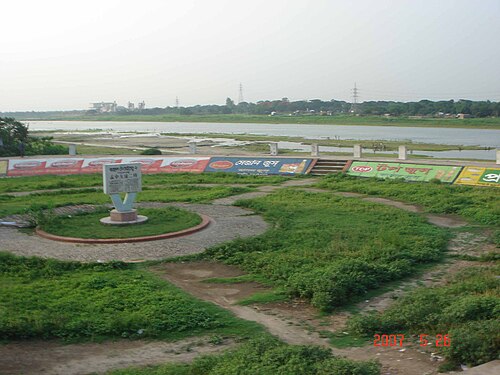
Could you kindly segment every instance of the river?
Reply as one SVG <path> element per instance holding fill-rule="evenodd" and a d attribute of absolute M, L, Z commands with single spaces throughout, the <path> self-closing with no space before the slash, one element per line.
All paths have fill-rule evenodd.
<path fill-rule="evenodd" d="M 500 130 L 490 129 L 479 129 L 416 127 L 391 127 L 377 126 L 337 125 L 271 124 L 233 123 L 175 122 L 119 122 L 97 121 L 28 121 L 31 130 L 94 130 L 144 132 L 173 133 L 201 133 L 250 134 L 272 136 L 292 136 L 316 139 L 328 138 L 335 139 L 384 140 L 396 140 L 405 141 L 410 140 L 415 143 L 424 143 L 458 145 L 474 145 L 493 149 L 489 150 L 452 151 L 463 157 L 490 160 L 495 160 L 495 148 L 500 148 Z M 426 154 L 436 157 L 453 157 L 447 152 L 439 152 L 435 153 L 424 151 L 418 153 Z"/>

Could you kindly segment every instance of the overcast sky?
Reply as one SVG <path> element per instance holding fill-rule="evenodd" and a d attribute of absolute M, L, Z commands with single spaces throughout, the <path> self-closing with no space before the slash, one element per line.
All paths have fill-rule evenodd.
<path fill-rule="evenodd" d="M 117 101 L 120 105 L 145 99 L 147 107 L 174 106 L 177 95 L 182 106 L 198 104 L 223 104 L 227 96 L 237 101 L 240 81 L 246 101 L 287 97 L 293 100 L 317 98 L 351 100 L 351 89 L 356 81 L 362 100 L 475 99 L 500 100 L 500 0 L 245 0 L 141 0 L 29 1 L 3 1 L 0 43 L 0 111 L 85 109 L 94 101 Z"/>

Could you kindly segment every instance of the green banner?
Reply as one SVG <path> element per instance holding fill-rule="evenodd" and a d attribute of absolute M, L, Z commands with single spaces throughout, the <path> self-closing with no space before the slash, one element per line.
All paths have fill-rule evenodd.
<path fill-rule="evenodd" d="M 429 181 L 433 179 L 437 179 L 443 182 L 452 183 L 463 167 L 453 166 L 431 165 L 382 162 L 368 162 L 354 161 L 351 165 L 347 173 L 350 175 L 365 177 L 373 177 L 395 179 L 400 178 L 409 181 Z"/>

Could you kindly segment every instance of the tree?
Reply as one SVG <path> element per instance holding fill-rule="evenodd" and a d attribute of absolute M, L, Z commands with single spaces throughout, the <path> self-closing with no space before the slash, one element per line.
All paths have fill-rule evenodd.
<path fill-rule="evenodd" d="M 41 155 L 64 154 L 68 154 L 68 148 L 65 146 L 53 144 L 51 137 L 45 137 L 39 138 L 29 136 L 28 126 L 12 118 L 0 118 L 0 156 L 8 156 Z"/>
<path fill-rule="evenodd" d="M 15 156 L 20 154 L 20 145 L 23 149 L 28 141 L 28 126 L 18 121 L 13 118 L 0 118 L 0 156 Z"/>

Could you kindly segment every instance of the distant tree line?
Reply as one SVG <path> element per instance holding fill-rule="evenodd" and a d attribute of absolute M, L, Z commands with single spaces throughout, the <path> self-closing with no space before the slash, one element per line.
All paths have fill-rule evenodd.
<path fill-rule="evenodd" d="M 236 114 L 267 115 L 274 112 L 278 114 L 302 114 L 306 113 L 315 114 L 347 114 L 352 112 L 352 103 L 336 100 L 324 101 L 319 99 L 295 101 L 291 101 L 286 98 L 278 100 L 267 100 L 254 103 L 243 102 L 236 104 L 231 99 L 227 97 L 225 105 L 199 105 L 187 107 L 173 107 L 145 109 L 141 113 L 148 114 L 170 114 L 193 115 L 224 114 Z M 455 115 L 460 113 L 476 117 L 500 116 L 500 102 L 461 100 L 438 101 L 423 100 L 416 102 L 370 101 L 357 104 L 355 111 L 361 115 L 382 115 L 389 114 L 395 116 L 434 116 Z"/>
<path fill-rule="evenodd" d="M 291 101 L 287 98 L 276 100 L 262 100 L 255 103 L 243 102 L 237 104 L 228 97 L 224 105 L 198 105 L 186 107 L 181 107 L 149 108 L 133 112 L 117 112 L 116 114 L 134 116 L 138 114 L 153 115 L 174 114 L 179 115 L 210 115 L 233 114 L 264 115 L 275 114 L 294 114 L 298 115 L 309 114 L 335 115 L 352 113 L 352 104 L 345 101 L 336 100 L 324 101 L 319 99 Z M 377 101 L 366 101 L 356 105 L 355 114 L 366 115 L 418 116 L 441 116 L 463 114 L 475 117 L 500 117 L 500 102 L 488 101 L 476 101 L 462 100 L 437 101 L 423 100 L 416 102 Z M 34 118 L 42 119 L 49 118 L 71 119 L 73 117 L 99 115 L 113 116 L 113 113 L 106 113 L 102 114 L 83 110 L 77 111 L 25 112 L 3 113 L 7 116 L 14 116 L 25 119 Z"/>

